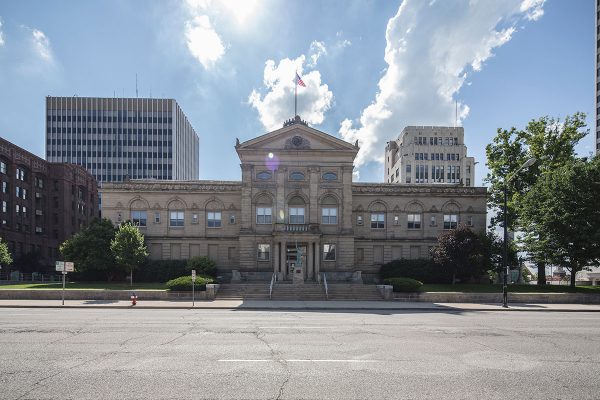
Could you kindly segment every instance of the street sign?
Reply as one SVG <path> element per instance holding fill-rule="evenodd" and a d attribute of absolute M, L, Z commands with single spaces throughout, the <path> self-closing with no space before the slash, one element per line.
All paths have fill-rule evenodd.
<path fill-rule="evenodd" d="M 192 281 L 195 282 L 196 280 L 196 270 L 192 270 L 191 273 Z"/>
<path fill-rule="evenodd" d="M 66 272 L 74 272 L 74 263 L 72 262 L 64 262 L 64 268 Z"/>
<path fill-rule="evenodd" d="M 56 271 L 61 272 L 65 271 L 64 270 L 64 264 L 66 264 L 62 261 L 56 261 Z"/>

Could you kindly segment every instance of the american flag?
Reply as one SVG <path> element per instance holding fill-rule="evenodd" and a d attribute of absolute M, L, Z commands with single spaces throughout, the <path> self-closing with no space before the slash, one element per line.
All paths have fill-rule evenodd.
<path fill-rule="evenodd" d="M 296 82 L 296 84 L 301 86 L 306 87 L 306 86 L 302 79 L 297 73 L 296 71 L 295 84 Z"/>

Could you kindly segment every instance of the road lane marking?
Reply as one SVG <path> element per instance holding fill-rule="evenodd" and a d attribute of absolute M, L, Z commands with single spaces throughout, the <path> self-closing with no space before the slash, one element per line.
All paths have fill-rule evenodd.
<path fill-rule="evenodd" d="M 314 363 L 318 362 L 333 363 L 372 363 L 379 362 L 379 360 L 369 360 L 337 359 L 276 359 L 219 359 L 218 362 L 282 362 L 280 361 L 289 362 L 310 362 Z"/>

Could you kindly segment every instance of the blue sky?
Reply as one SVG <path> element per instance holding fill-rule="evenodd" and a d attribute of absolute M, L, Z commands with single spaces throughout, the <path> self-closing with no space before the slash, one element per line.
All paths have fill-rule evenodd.
<path fill-rule="evenodd" d="M 0 136 L 44 157 L 44 96 L 135 96 L 135 77 L 138 73 L 139 96 L 176 98 L 200 137 L 200 179 L 240 179 L 239 161 L 234 150 L 235 139 L 246 140 L 281 126 L 284 120 L 293 116 L 293 70 L 298 69 L 308 87 L 299 89 L 299 114 L 317 129 L 362 145 L 356 164 L 360 181 L 383 181 L 383 157 L 385 142 L 396 137 L 405 125 L 453 125 L 456 100 L 469 151 L 479 163 L 476 170 L 478 184 L 485 175 L 485 148 L 499 127 L 524 126 L 530 119 L 545 115 L 561 117 L 579 110 L 588 113 L 588 126 L 592 131 L 595 91 L 595 21 L 593 0 L 499 0 L 471 1 L 465 0 L 347 1 L 233 1 L 205 0 L 171 1 L 110 0 L 100 1 L 0 1 Z M 593 148 L 593 132 L 578 147 L 579 154 L 588 154 Z"/>

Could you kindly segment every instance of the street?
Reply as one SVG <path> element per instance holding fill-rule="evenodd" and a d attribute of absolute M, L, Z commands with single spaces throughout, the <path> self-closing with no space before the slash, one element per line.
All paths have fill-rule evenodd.
<path fill-rule="evenodd" d="M 443 312 L 401 311 L 274 311 L 98 309 L 15 309 L 0 309 L 0 399 L 72 398 L 77 399 L 191 398 L 198 399 L 383 399 L 387 398 L 436 399 L 444 398 L 497 399 L 589 399 L 600 398 L 600 313 L 528 312 Z"/>

